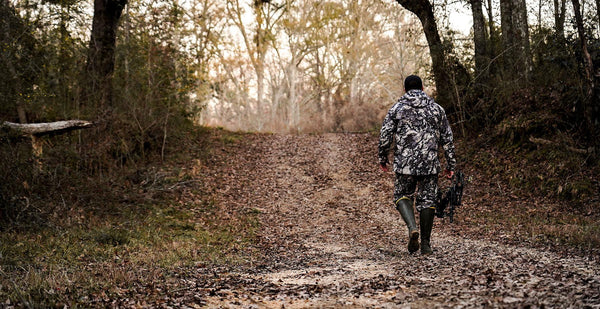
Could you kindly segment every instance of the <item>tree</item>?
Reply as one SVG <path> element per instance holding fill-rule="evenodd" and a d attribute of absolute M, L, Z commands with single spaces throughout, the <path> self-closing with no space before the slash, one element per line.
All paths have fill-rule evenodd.
<path fill-rule="evenodd" d="M 514 0 L 513 9 L 513 21 L 516 35 L 517 61 L 516 63 L 522 67 L 522 73 L 527 78 L 529 71 L 531 71 L 531 65 L 532 61 L 529 37 L 529 30 L 527 9 L 526 0 Z"/>
<path fill-rule="evenodd" d="M 263 124 L 263 113 L 265 87 L 264 85 L 265 77 L 265 58 L 270 47 L 275 38 L 273 31 L 276 23 L 282 17 L 285 5 L 279 5 L 273 2 L 265 0 L 255 0 L 252 6 L 253 14 L 256 27 L 255 33 L 250 33 L 243 16 L 244 12 L 239 0 L 227 1 L 227 10 L 230 17 L 233 22 L 240 30 L 245 47 L 256 75 L 257 90 L 256 101 L 256 108 L 257 128 L 261 131 Z"/>
<path fill-rule="evenodd" d="M 447 52 L 439 34 L 436 21 L 431 3 L 427 0 L 396 0 L 399 4 L 416 15 L 421 22 L 425 36 L 427 40 L 432 61 L 432 67 L 434 75 L 436 87 L 438 94 L 437 101 L 446 106 L 452 106 L 456 104 L 459 99 L 455 90 L 455 84 L 449 73 L 450 65 L 447 60 Z"/>
<path fill-rule="evenodd" d="M 300 108 L 302 96 L 298 88 L 302 81 L 300 66 L 308 54 L 320 47 L 313 35 L 320 32 L 318 28 L 322 27 L 322 19 L 321 22 L 316 18 L 318 7 L 307 1 L 302 1 L 286 0 L 286 6 L 287 8 L 281 24 L 282 29 L 286 39 L 285 43 L 274 46 L 280 66 L 276 67 L 275 71 L 283 73 L 283 82 L 277 83 L 272 80 L 273 96 L 272 104 L 278 108 L 273 108 L 273 114 L 278 113 L 280 116 L 287 115 L 287 125 L 288 129 L 299 131 L 301 129 L 300 120 Z M 284 56 L 283 48 L 289 49 L 289 58 Z M 317 107 L 321 112 L 321 105 L 319 101 Z M 287 95 L 284 99 L 283 94 Z"/>
<path fill-rule="evenodd" d="M 527 18 L 526 0 L 500 0 L 502 37 L 504 50 L 504 67 L 507 75 L 528 79 L 528 74 L 531 69 L 531 55 L 529 39 L 529 32 Z"/>
<path fill-rule="evenodd" d="M 199 98 L 199 102 L 201 106 L 211 100 L 213 95 L 211 78 L 210 76 L 212 59 L 216 58 L 222 45 L 223 30 L 226 24 L 225 8 L 225 4 L 208 0 L 194 0 L 191 4 L 192 8 L 184 13 L 188 19 L 187 24 L 192 26 L 187 30 L 192 37 L 191 44 L 191 57 L 195 60 L 195 64 L 197 68 L 197 88 L 196 93 Z"/>
<path fill-rule="evenodd" d="M 84 90 L 86 94 L 87 101 L 93 100 L 96 108 L 112 108 L 112 74 L 114 70 L 114 62 L 115 48 L 118 24 L 127 0 L 94 0 L 94 13 L 88 55 L 86 70 L 88 82 L 88 88 Z"/>
<path fill-rule="evenodd" d="M 564 39 L 565 35 L 564 30 L 564 26 L 566 15 L 566 0 L 553 0 L 554 6 L 554 14 L 555 30 L 557 35 L 559 39 Z"/>
<path fill-rule="evenodd" d="M 478 79 L 485 81 L 489 71 L 487 68 L 490 59 L 487 48 L 488 42 L 488 37 L 486 29 L 482 6 L 482 0 L 470 0 L 473 19 L 474 46 L 475 48 L 475 75 Z"/>
<path fill-rule="evenodd" d="M 133 155 L 143 157 L 155 150 L 160 149 L 161 157 L 164 157 L 166 146 L 171 139 L 187 128 L 198 111 L 197 100 L 202 100 L 198 96 L 205 95 L 205 86 L 195 95 L 199 80 L 206 81 L 202 61 L 206 54 L 195 54 L 195 44 L 204 31 L 194 28 L 204 22 L 187 13 L 183 6 L 179 6 L 179 1 L 163 2 L 148 0 L 140 0 L 129 2 L 122 18 L 123 25 L 115 53 L 114 92 L 113 117 L 112 122 L 116 124 L 113 135 L 114 140 L 121 139 L 118 145 L 113 146 L 118 154 L 125 157 Z M 202 5 L 208 2 L 196 3 L 194 7 L 203 12 Z M 209 53 L 211 47 L 207 43 L 205 52 Z M 206 7 L 206 12 L 212 11 Z"/>
<path fill-rule="evenodd" d="M 0 47 L 2 51 L 0 54 L 0 70 L 5 73 L 0 78 L 0 102 L 3 106 L 0 110 L 0 115 L 9 118 L 17 118 L 22 124 L 27 122 L 25 98 L 31 93 L 35 77 L 39 72 L 40 60 L 38 47 L 32 34 L 32 30 L 25 20 L 22 19 L 11 5 L 8 0 L 0 0 Z M 18 117 L 11 117 L 15 115 Z"/>
<path fill-rule="evenodd" d="M 347 0 L 296 4 L 288 15 L 285 30 L 290 46 L 280 46 L 292 52 L 291 62 L 278 71 L 286 72 L 286 79 L 295 76 L 300 79 L 292 84 L 288 92 L 296 97 L 290 107 L 292 112 L 291 122 L 300 123 L 299 128 L 326 129 L 339 131 L 358 130 L 377 125 L 381 120 L 378 115 L 369 111 L 386 106 L 397 99 L 402 93 L 402 76 L 421 71 L 428 62 L 427 48 L 422 47 L 424 37 L 416 24 L 416 19 L 400 6 L 376 0 L 370 0 L 358 2 Z M 309 117 L 315 120 L 301 122 L 299 116 L 300 111 L 305 118 Z M 301 111 L 298 103 L 305 106 Z"/>
<path fill-rule="evenodd" d="M 597 135 L 598 127 L 600 127 L 599 121 L 600 119 L 600 104 L 596 97 L 598 94 L 596 74 L 593 61 L 588 49 L 580 3 L 579 0 L 572 0 L 577 30 L 578 32 L 581 50 L 583 55 L 583 66 L 585 74 L 585 84 L 584 107 L 583 111 L 587 129 L 593 135 Z"/>

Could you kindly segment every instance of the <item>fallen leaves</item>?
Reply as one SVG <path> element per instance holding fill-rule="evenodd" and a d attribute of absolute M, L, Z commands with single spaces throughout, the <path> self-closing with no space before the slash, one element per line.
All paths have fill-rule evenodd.
<path fill-rule="evenodd" d="M 474 177 L 465 193 L 464 208 L 458 209 L 457 224 L 451 225 L 437 221 L 432 240 L 436 253 L 430 257 L 408 254 L 405 250 L 406 229 L 390 203 L 393 179 L 379 172 L 376 162 L 376 137 L 369 134 L 327 134 L 323 135 L 254 135 L 251 142 L 241 143 L 231 160 L 237 174 L 219 179 L 219 186 L 238 188 L 237 192 L 219 197 L 221 203 L 235 207 L 259 207 L 262 230 L 259 236 L 258 255 L 249 265 L 241 265 L 218 277 L 226 284 L 221 293 L 214 293 L 206 299 L 208 306 L 240 307 L 341 307 L 345 306 L 478 307 L 525 307 L 598 305 L 600 287 L 599 268 L 585 257 L 569 256 L 529 247 L 527 243 L 518 244 L 518 236 L 506 228 L 513 224 L 524 225 L 528 222 L 491 222 L 484 224 L 472 216 L 475 211 L 493 215 L 501 207 L 521 207 L 531 212 L 530 201 L 513 193 L 498 179 L 486 180 L 473 169 L 466 168 Z"/>
<path fill-rule="evenodd" d="M 215 201 L 211 212 L 199 211 L 196 216 L 216 215 L 223 217 L 218 222 L 229 226 L 232 232 L 244 227 L 234 214 L 253 214 L 260 222 L 255 242 L 235 249 L 240 258 L 231 263 L 213 262 L 208 260 L 194 261 L 184 266 L 164 269 L 151 265 L 139 272 L 157 272 L 142 277 L 155 279 L 132 282 L 78 300 L 87 307 L 234 308 L 377 307 L 387 308 L 472 307 L 600 307 L 600 268 L 595 257 L 559 250 L 545 241 L 541 247 L 532 235 L 543 235 L 550 228 L 576 230 L 575 221 L 555 208 L 548 218 L 560 218 L 561 224 L 541 216 L 539 209 L 547 206 L 548 200 L 513 193 L 501 178 L 490 178 L 478 170 L 480 163 L 466 164 L 463 171 L 472 178 L 465 192 L 462 207 L 457 209 L 454 224 L 436 219 L 432 237 L 433 255 L 410 254 L 405 250 L 407 230 L 392 203 L 393 175 L 380 173 L 376 157 L 377 136 L 369 134 L 277 135 L 249 134 L 216 150 L 207 164 L 191 168 L 193 178 L 176 184 L 182 207 L 193 207 L 201 199 L 196 192 L 208 192 Z M 513 216 L 514 211 L 525 215 Z"/>

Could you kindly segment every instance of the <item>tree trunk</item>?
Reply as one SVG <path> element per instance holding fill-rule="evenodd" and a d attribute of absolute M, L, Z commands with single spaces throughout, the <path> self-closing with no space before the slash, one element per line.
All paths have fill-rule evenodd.
<path fill-rule="evenodd" d="M 532 68 L 532 59 L 529 38 L 529 31 L 527 11 L 526 0 L 514 0 L 513 5 L 513 22 L 516 38 L 517 68 L 517 73 L 522 77 L 527 79 Z"/>
<path fill-rule="evenodd" d="M 496 27 L 494 15 L 493 10 L 493 5 L 492 0 L 487 0 L 487 12 L 489 31 L 489 43 L 487 51 L 490 59 L 489 68 L 488 70 L 490 75 L 495 75 L 498 71 L 498 61 L 491 61 L 491 59 L 495 59 L 498 55 L 498 51 L 496 47 L 497 42 L 499 42 L 499 34 Z"/>
<path fill-rule="evenodd" d="M 88 87 L 85 91 L 87 103 L 94 102 L 96 108 L 108 108 L 112 107 L 112 75 L 114 68 L 114 56 L 116 41 L 116 35 L 118 23 L 127 0 L 94 0 L 94 12 L 91 36 L 89 47 L 86 71 L 87 71 Z"/>
<path fill-rule="evenodd" d="M 584 101 L 584 116 L 588 131 L 595 135 L 597 134 L 597 130 L 599 118 L 598 115 L 599 108 L 598 103 L 594 98 L 594 93 L 597 93 L 597 89 L 595 89 L 594 71 L 594 65 L 590 54 L 587 47 L 583 18 L 581 14 L 581 8 L 578 0 L 572 0 L 577 29 L 580 40 L 580 44 L 582 51 L 584 63 L 584 67 L 586 86 L 586 91 Z"/>
<path fill-rule="evenodd" d="M 564 26 L 566 14 L 566 0 L 554 0 L 554 15 L 555 27 L 557 36 L 561 39 L 564 39 L 565 35 L 564 30 Z M 600 2 L 600 0 L 596 0 L 596 3 Z"/>
<path fill-rule="evenodd" d="M 492 0 L 487 0 L 487 12 L 488 18 L 489 34 L 491 39 L 493 39 L 496 32 L 495 28 L 494 17 L 492 7 Z"/>
<path fill-rule="evenodd" d="M 483 82 L 487 79 L 488 72 L 487 67 L 489 63 L 489 55 L 487 51 L 487 36 L 484 17 L 482 7 L 482 0 L 470 0 L 473 18 L 474 43 L 475 51 L 476 80 Z"/>
<path fill-rule="evenodd" d="M 253 62 L 256 70 L 257 86 L 256 116 L 257 122 L 257 127 L 258 131 L 261 131 L 265 120 L 263 112 L 264 100 L 264 88 L 265 58 L 267 50 L 267 45 L 266 38 L 268 25 L 265 24 L 265 17 L 261 7 L 267 3 L 259 0 L 254 2 L 254 10 L 255 10 L 257 26 L 255 44 L 256 44 L 255 49 L 256 56 Z"/>
<path fill-rule="evenodd" d="M 256 68 L 257 86 L 257 91 L 256 110 L 257 130 L 260 131 L 262 130 L 265 121 L 263 112 L 264 100 L 264 83 L 265 79 L 264 74 L 265 71 L 263 57 L 260 57 L 259 64 Z"/>
<path fill-rule="evenodd" d="M 446 62 L 446 55 L 438 30 L 432 6 L 428 0 L 396 0 L 399 4 L 416 15 L 422 23 L 423 28 L 429 47 L 432 60 L 432 64 L 436 87 L 438 95 L 436 100 L 444 106 L 453 106 L 457 101 L 453 88 L 451 79 L 448 73 L 448 66 Z"/>
<path fill-rule="evenodd" d="M 522 78 L 527 79 L 531 66 L 531 55 L 529 39 L 529 34 L 527 18 L 527 12 L 525 0 L 500 0 L 501 16 L 501 24 L 503 45 L 504 63 L 505 72 L 510 77 Z"/>
<path fill-rule="evenodd" d="M 596 18 L 598 18 L 598 30 L 600 30 L 600 0 L 595 0 L 596 8 Z M 563 4 L 564 2 L 564 0 L 563 0 Z"/>
<path fill-rule="evenodd" d="M 17 113 L 20 123 L 28 123 L 26 113 L 24 106 L 25 104 L 23 101 L 23 96 L 21 95 L 22 91 L 21 82 L 19 78 L 18 74 L 12 62 L 10 60 L 5 62 L 7 66 L 11 75 L 13 82 L 12 81 L 13 89 L 14 93 L 17 94 L 16 101 L 16 107 Z"/>
<path fill-rule="evenodd" d="M 514 70 L 514 66 L 515 52 L 514 48 L 515 42 L 515 35 L 513 26 L 512 15 L 513 17 L 512 8 L 512 0 L 500 0 L 501 22 L 502 41 L 503 51 L 502 50 L 503 58 L 503 68 L 506 73 L 511 74 Z"/>
<path fill-rule="evenodd" d="M 300 118 L 299 107 L 299 103 L 297 100 L 297 95 L 296 86 L 297 82 L 298 66 L 297 66 L 299 62 L 294 54 L 291 61 L 288 65 L 287 70 L 289 94 L 288 103 L 289 101 L 290 110 L 289 123 L 294 130 L 298 131 L 299 127 Z"/>

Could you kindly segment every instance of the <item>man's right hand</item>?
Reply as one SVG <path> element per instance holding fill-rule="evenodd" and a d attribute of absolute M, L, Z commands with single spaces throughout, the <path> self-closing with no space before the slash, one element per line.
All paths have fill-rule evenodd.
<path fill-rule="evenodd" d="M 380 162 L 380 166 L 383 172 L 387 172 L 385 173 L 389 172 L 389 167 L 388 169 L 387 164 L 381 163 Z"/>
<path fill-rule="evenodd" d="M 454 174 L 454 171 L 453 171 L 446 169 L 444 172 L 444 176 L 449 179 L 453 179 L 452 178 Z"/>

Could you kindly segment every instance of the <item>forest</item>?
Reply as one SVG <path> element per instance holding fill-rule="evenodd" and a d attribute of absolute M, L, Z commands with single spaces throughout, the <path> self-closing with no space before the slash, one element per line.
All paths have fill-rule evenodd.
<path fill-rule="evenodd" d="M 597 260 L 600 256 L 600 142 L 600 0 L 167 0 L 0 0 L 0 197 L 0 307 L 277 307 L 414 306 L 535 307 L 600 305 Z M 381 121 L 390 107 L 404 93 L 403 78 L 413 74 L 423 77 L 425 90 L 446 110 L 456 141 L 459 165 L 470 181 L 456 223 L 436 221 L 441 247 L 437 254 L 457 257 L 433 279 L 424 279 L 404 269 L 420 257 L 390 253 L 403 231 L 384 231 L 399 221 L 389 202 L 393 181 L 378 170 L 376 150 Z M 539 263 L 560 273 L 552 278 L 541 272 L 517 273 L 511 261 L 520 261 L 540 270 Z M 465 251 L 489 258 L 474 266 Z M 469 290 L 454 289 L 470 277 Z M 419 271 L 438 267 L 431 259 Z M 554 279 L 558 282 L 555 290 L 543 286 Z M 439 294 L 430 292 L 433 283 L 441 285 Z M 466 238 L 462 248 L 451 246 Z M 468 33 L 456 27 L 468 24 Z"/>

